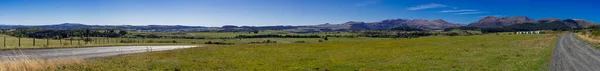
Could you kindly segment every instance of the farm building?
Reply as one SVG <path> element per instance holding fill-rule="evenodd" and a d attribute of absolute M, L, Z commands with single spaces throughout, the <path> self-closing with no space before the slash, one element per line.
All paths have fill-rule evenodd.
<path fill-rule="evenodd" d="M 514 33 L 518 34 L 542 34 L 542 32 L 538 31 L 519 31 Z"/>

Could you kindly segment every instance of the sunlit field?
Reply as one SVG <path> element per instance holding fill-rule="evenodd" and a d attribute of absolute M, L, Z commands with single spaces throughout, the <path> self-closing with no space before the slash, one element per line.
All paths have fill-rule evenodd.
<path fill-rule="evenodd" d="M 465 36 L 433 36 L 409 39 L 390 39 L 386 40 L 378 39 L 364 40 L 360 39 L 343 39 L 349 41 L 338 40 L 340 42 L 304 43 L 278 44 L 252 44 L 230 45 L 212 45 L 205 47 L 167 51 L 135 54 L 101 58 L 87 59 L 84 63 L 60 66 L 66 68 L 61 70 L 167 70 L 257 70 L 261 71 L 268 70 L 326 70 L 343 71 L 366 70 L 474 70 L 478 71 L 501 70 L 524 70 L 528 71 L 547 70 L 549 66 L 550 58 L 554 45 L 556 35 L 545 34 L 543 35 L 497 35 L 489 34 L 487 35 Z M 350 41 L 351 40 L 362 40 L 360 41 Z"/>
<path fill-rule="evenodd" d="M 25 49 L 48 48 L 64 48 L 81 47 L 104 46 L 124 46 L 147 45 L 194 45 L 203 44 L 210 41 L 213 42 L 221 42 L 239 44 L 249 44 L 255 42 L 271 41 L 274 43 L 268 43 L 271 44 L 298 43 L 298 42 L 307 43 L 331 42 L 346 41 L 376 40 L 388 40 L 390 39 L 378 38 L 367 38 L 363 37 L 349 38 L 342 38 L 330 37 L 327 41 L 322 38 L 247 38 L 219 39 L 216 37 L 225 37 L 229 36 L 244 35 L 242 34 L 229 34 L 235 32 L 223 32 L 222 34 L 228 34 L 223 36 L 213 36 L 216 38 L 198 39 L 194 39 L 172 38 L 117 38 L 95 37 L 90 37 L 92 41 L 86 42 L 79 37 L 58 39 L 37 39 L 33 40 L 33 38 L 28 38 L 24 37 L 20 39 L 20 44 L 19 42 L 19 38 L 12 36 L 0 35 L 0 49 Z M 197 34 L 199 33 L 185 33 L 188 34 L 194 34 L 210 36 L 207 31 L 207 33 Z M 162 36 L 167 36 L 166 33 L 151 33 L 154 34 L 158 34 Z M 192 35 L 182 35 L 185 36 L 194 36 Z M 136 34 L 144 34 L 142 33 L 133 33 Z M 4 37 L 7 39 L 4 41 Z"/>

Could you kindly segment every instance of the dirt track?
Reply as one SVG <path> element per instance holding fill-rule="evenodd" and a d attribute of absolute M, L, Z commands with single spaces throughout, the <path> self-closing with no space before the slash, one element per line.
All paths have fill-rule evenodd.
<path fill-rule="evenodd" d="M 554 71 L 596 71 L 600 70 L 600 51 L 599 51 L 593 46 L 589 45 L 583 41 L 582 41 L 578 39 L 571 33 L 572 34 L 566 34 L 561 36 L 557 41 L 557 43 L 553 54 L 552 55 L 552 61 L 551 59 L 552 66 L 551 70 Z"/>

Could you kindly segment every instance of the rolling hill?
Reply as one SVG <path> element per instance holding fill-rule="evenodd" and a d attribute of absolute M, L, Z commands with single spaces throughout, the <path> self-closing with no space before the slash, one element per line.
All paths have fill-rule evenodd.
<path fill-rule="evenodd" d="M 52 25 L 38 25 L 34 26 L 24 25 L 0 25 L 0 29 L 23 28 L 39 28 L 62 29 L 121 29 L 135 31 L 144 31 L 167 32 L 186 32 L 209 31 L 245 31 L 268 30 L 279 30 L 299 32 L 319 32 L 359 30 L 388 30 L 399 27 L 408 28 L 412 28 L 422 30 L 441 30 L 448 29 L 465 27 L 484 28 L 525 28 L 532 27 L 546 29 L 584 28 L 596 25 L 596 23 L 584 20 L 578 19 L 564 19 L 564 20 L 553 18 L 535 20 L 524 16 L 506 17 L 502 17 L 488 16 L 478 21 L 468 24 L 459 24 L 448 22 L 444 20 L 440 19 L 434 20 L 427 20 L 415 19 L 411 20 L 407 19 L 389 19 L 375 22 L 371 22 L 349 21 L 344 23 L 338 24 L 328 24 L 330 23 L 316 25 L 298 26 L 242 26 L 240 27 L 232 25 L 228 25 L 223 27 L 213 27 L 193 26 L 171 25 L 149 25 L 143 26 L 121 25 L 87 25 L 75 23 L 67 23 Z"/>

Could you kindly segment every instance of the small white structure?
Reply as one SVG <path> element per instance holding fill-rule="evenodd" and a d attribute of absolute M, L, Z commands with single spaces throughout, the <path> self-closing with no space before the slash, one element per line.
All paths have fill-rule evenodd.
<path fill-rule="evenodd" d="M 520 31 L 516 32 L 516 34 L 541 34 L 541 32 L 539 31 Z"/>

